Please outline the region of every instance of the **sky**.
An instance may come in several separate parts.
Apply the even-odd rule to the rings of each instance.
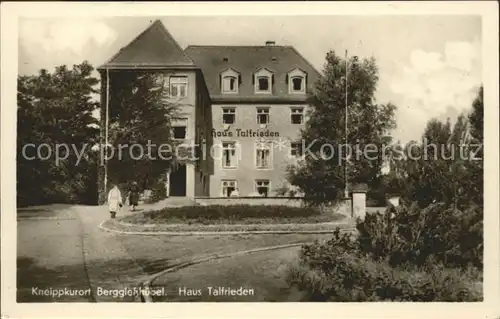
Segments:
[[[42,68],[52,70],[56,66],[66,64],[70,66],[87,60],[96,67],[105,62],[121,48],[126,45],[156,19],[160,19],[183,48],[189,45],[262,45],[268,40],[274,40],[277,45],[292,45],[319,70],[323,68],[326,52],[333,50],[340,54],[348,53],[363,58],[375,57],[379,68],[379,80],[376,98],[379,103],[390,102],[397,106],[396,116],[397,128],[393,133],[394,138],[403,142],[420,138],[426,124],[431,118],[454,119],[462,112],[469,112],[473,100],[482,81],[481,17],[460,15],[448,16],[427,15],[413,16],[340,16],[271,16],[253,17],[231,16],[211,17],[203,16],[119,18],[43,18],[19,20],[19,56],[18,65],[20,74],[35,74]]]

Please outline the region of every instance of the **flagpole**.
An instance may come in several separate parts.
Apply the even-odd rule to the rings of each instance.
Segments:
[[[106,95],[105,116],[105,155],[104,176],[104,184],[105,194],[107,194],[108,188],[107,190],[108,184],[108,165],[107,161],[108,147],[108,136],[109,130],[108,132],[109,122],[109,70],[107,67],[106,72]]]
[[[345,50],[345,69],[346,67],[345,76],[345,150],[347,153],[348,133],[348,72],[348,52],[349,51]],[[345,198],[348,198],[348,179],[347,156],[345,161],[344,168],[344,177],[345,181],[344,194]]]

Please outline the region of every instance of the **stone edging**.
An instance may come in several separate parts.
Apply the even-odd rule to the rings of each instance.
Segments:
[[[267,234],[326,234],[333,233],[336,229],[324,230],[272,230],[254,231],[256,230],[248,231],[186,231],[182,232],[164,231],[125,231],[113,229],[104,226],[105,220],[99,224],[99,228],[104,231],[116,233],[126,235],[132,235],[153,236],[157,235],[180,236],[208,236],[231,235],[244,235]],[[342,231],[351,230],[355,227],[348,227],[343,229],[339,229]]]
[[[262,225],[286,226],[291,226],[300,225],[309,226],[324,225],[329,226],[346,225],[350,224],[346,222],[342,223],[338,222],[319,222],[317,223],[291,223],[269,224],[230,224],[231,226],[238,227],[258,227]],[[117,218],[117,223],[123,226],[128,227],[138,227],[149,228],[158,227],[164,224],[137,224],[124,222],[118,219]],[[183,224],[170,224],[169,226],[173,228],[182,228]],[[202,225],[207,228],[218,226],[221,226],[216,224],[212,224],[210,225]]]
[[[241,256],[253,253],[282,249],[300,246],[308,243],[304,242],[302,243],[298,243],[282,245],[259,248],[232,253],[220,255],[216,255],[195,259],[172,266],[162,271],[152,275],[146,280],[142,282],[140,286],[141,296],[140,298],[142,302],[147,303],[152,303],[153,300],[150,294],[143,294],[142,291],[151,291],[151,285],[154,280],[163,275],[169,273],[174,272],[186,267],[210,261],[215,260],[234,257]]]

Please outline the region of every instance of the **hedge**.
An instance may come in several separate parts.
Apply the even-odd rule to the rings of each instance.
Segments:
[[[160,210],[141,213],[125,217],[124,221],[131,223],[140,224],[184,223],[189,224],[236,223],[305,223],[330,222],[344,218],[343,215],[331,213],[323,213],[318,209],[310,207],[293,207],[282,205],[210,205],[206,206],[196,206],[170,207]]]

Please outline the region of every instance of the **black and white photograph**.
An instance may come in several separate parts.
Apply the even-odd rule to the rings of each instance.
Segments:
[[[298,305],[330,306],[361,303],[366,316],[389,316],[369,310],[372,305],[424,303],[438,309],[440,304],[466,306],[456,315],[498,318],[499,279],[498,152],[498,6],[497,2],[450,3],[449,14],[444,3],[411,4],[414,14],[401,3],[401,14],[370,14],[354,3],[287,3],[246,3],[247,12],[234,3],[199,4],[109,3],[105,5],[76,3],[36,5],[24,14],[30,5],[2,4],[2,46],[10,46],[9,57],[2,47],[2,247],[13,251],[6,257],[2,251],[2,305],[7,297],[17,308],[102,303],[127,317],[127,304],[162,304],[157,313],[166,316],[170,305],[195,309],[198,305],[239,304],[249,316],[263,304],[282,305],[272,316],[295,315],[286,308]],[[392,10],[389,3],[365,7]],[[400,317],[418,315],[401,307]],[[17,31],[10,34],[4,30],[8,22]],[[17,317],[6,308],[1,316]],[[71,308],[57,315],[72,316]],[[16,17],[4,20],[10,10]]]

